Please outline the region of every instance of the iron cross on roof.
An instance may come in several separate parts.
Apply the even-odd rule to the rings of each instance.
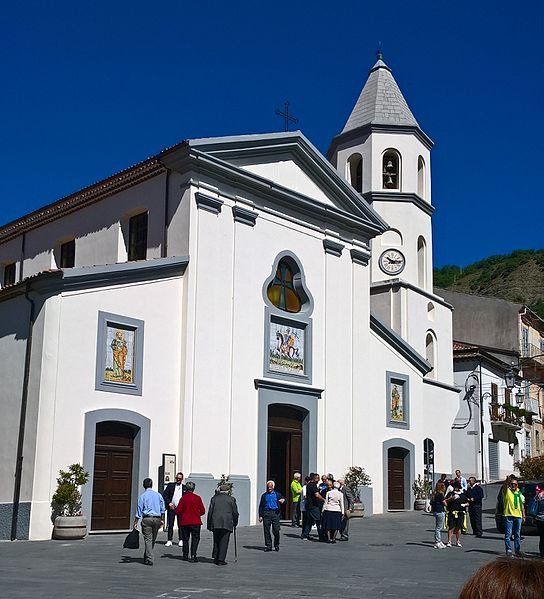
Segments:
[[[284,122],[285,132],[289,131],[289,123],[291,122],[294,124],[298,123],[298,119],[289,115],[289,102],[284,102],[284,111],[279,110],[281,109],[276,109],[275,114],[284,118]]]

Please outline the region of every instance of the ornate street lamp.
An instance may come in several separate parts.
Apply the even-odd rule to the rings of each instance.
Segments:
[[[515,387],[516,377],[512,367],[509,367],[508,371],[505,373],[504,378],[506,386],[509,390],[511,390]]]

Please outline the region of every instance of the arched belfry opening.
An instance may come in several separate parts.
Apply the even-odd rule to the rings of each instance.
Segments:
[[[362,180],[363,176],[363,161],[361,153],[355,153],[350,156],[347,162],[347,177],[352,186],[356,191],[360,193],[362,192],[363,182]]]
[[[426,274],[427,270],[427,251],[426,242],[423,236],[419,236],[417,242],[417,256],[418,278],[418,284],[421,288],[425,289],[427,285],[427,278]]]
[[[382,175],[382,186],[384,190],[401,190],[401,160],[400,155],[395,149],[389,149],[383,154]]]
[[[423,157],[419,155],[418,159],[417,174],[417,193],[421,198],[425,199],[426,195],[425,184],[426,186],[426,180],[425,163]]]

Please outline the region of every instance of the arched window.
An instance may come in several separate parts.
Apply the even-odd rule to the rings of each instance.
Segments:
[[[426,244],[425,239],[421,236],[419,236],[417,242],[417,252],[418,274],[418,285],[423,288],[427,287],[426,286],[426,272],[427,268],[426,248]]]
[[[360,193],[362,192],[362,157],[360,153],[355,153],[349,157],[347,162],[348,172],[348,179],[355,190]]]
[[[293,313],[300,312],[303,303],[303,299],[297,290],[295,284],[295,278],[297,274],[295,265],[290,261],[283,259],[278,263],[275,275],[272,280],[267,289],[267,294],[268,298],[273,305],[281,310]]]
[[[385,247],[394,246],[403,246],[403,240],[402,235],[399,230],[393,229],[389,229],[382,234],[380,238],[382,246],[387,246]]]
[[[425,163],[423,157],[419,155],[418,160],[417,186],[417,193],[421,198],[425,198],[425,175],[426,177],[425,168]]]
[[[435,310],[434,306],[432,302],[429,302],[427,305],[427,312],[428,318],[430,321],[434,321],[435,315]]]
[[[426,347],[426,359],[432,367],[432,370],[426,375],[430,378],[435,378],[435,365],[436,347],[435,338],[432,332],[428,331],[426,335],[426,339],[425,343]]]
[[[383,154],[382,183],[383,189],[390,190],[399,190],[400,192],[401,187],[400,183],[401,179],[401,161],[399,153],[393,149],[389,149]]]

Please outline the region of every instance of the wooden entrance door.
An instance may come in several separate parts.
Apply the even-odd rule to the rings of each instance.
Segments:
[[[282,518],[291,518],[292,510],[290,491],[292,476],[295,471],[302,472],[302,425],[306,412],[290,406],[281,404],[274,404],[269,406],[268,421],[268,441],[267,480],[274,480],[276,490],[286,497],[286,501],[282,508]]]
[[[388,450],[388,509],[395,510],[400,510],[405,509],[405,464],[406,450],[399,448],[392,448]]]
[[[133,427],[119,422],[105,422],[97,424],[93,480],[93,488],[91,530],[125,530],[131,527],[131,497],[134,435],[138,431]]]

